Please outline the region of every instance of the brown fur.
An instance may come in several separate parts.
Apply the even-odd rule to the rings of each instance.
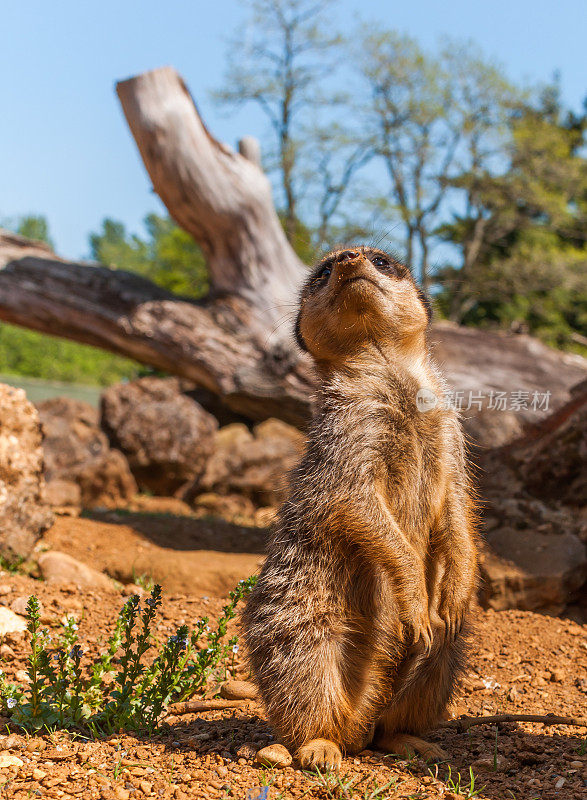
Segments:
[[[416,392],[423,386],[442,398],[445,384],[429,356],[426,338],[428,310],[407,269],[382,251],[362,247],[333,253],[319,264],[303,290],[296,332],[300,343],[314,358],[320,378],[316,409],[305,456],[291,477],[289,498],[284,503],[264,567],[242,618],[251,666],[273,727],[304,766],[338,767],[342,752],[357,752],[374,739],[377,746],[402,754],[416,749],[427,757],[439,757],[442,751],[416,736],[435,725],[448,705],[465,657],[464,627],[476,580],[476,549],[471,494],[466,473],[463,439],[456,413],[439,405],[425,414],[416,408]]]

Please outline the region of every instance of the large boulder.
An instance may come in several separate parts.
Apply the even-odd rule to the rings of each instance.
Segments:
[[[587,377],[587,360],[578,355],[558,351],[527,335],[516,335],[470,327],[459,326],[446,322],[437,322],[432,327],[430,336],[435,357],[443,369],[453,393],[452,399],[462,410],[463,423],[470,440],[484,448],[498,447],[516,439],[530,426],[545,418],[569,401],[571,388]]]
[[[85,507],[111,507],[128,502],[136,493],[137,487],[126,460],[120,451],[112,450],[105,434],[100,429],[97,409],[86,403],[63,396],[40,402],[37,406],[44,433],[45,473],[48,497],[56,506],[73,505],[78,501]]]
[[[101,405],[102,426],[113,446],[123,452],[140,487],[159,495],[170,495],[178,492],[201,475],[213,450],[215,434],[218,426],[216,419],[182,391],[182,384],[178,379],[145,377],[126,384],[115,385],[104,392]]]
[[[68,554],[57,551],[48,551],[39,556],[38,563],[45,582],[57,584],[72,584],[81,589],[96,589],[114,592],[116,588],[112,580],[105,574],[77,560]]]
[[[53,519],[49,507],[45,504],[43,494],[43,451],[41,445],[42,437],[37,410],[27,399],[24,391],[0,384],[0,554],[10,560],[29,555],[42,532],[51,525]]]
[[[586,596],[587,584],[587,386],[583,386],[564,407],[538,425],[523,438],[505,447],[487,453],[481,458],[482,492],[484,510],[483,529],[485,545],[481,561],[482,582],[481,603],[496,609],[515,607],[558,614],[569,604]]]
[[[300,459],[303,449],[305,438],[297,429],[279,420],[269,419],[254,427],[252,434],[245,425],[236,423],[226,426],[218,431],[214,451],[201,478],[192,485],[186,495],[190,499],[206,493],[213,493],[221,495],[242,495],[250,499],[255,505],[264,506],[277,505],[282,501],[285,493],[288,473]]]

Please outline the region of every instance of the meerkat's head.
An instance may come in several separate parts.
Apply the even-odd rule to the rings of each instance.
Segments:
[[[382,347],[389,345],[399,346],[413,340],[426,329],[431,317],[430,303],[416,285],[409,270],[389,254],[371,247],[357,246],[332,252],[317,265],[302,290],[300,308],[296,324],[296,335],[299,345],[318,361],[334,361],[359,350],[371,341]]]

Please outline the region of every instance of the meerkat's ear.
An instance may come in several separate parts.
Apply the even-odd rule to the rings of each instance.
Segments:
[[[301,350],[308,353],[307,347],[301,333],[300,324],[300,315],[299,312],[296,318],[294,333],[296,341]]]
[[[430,323],[432,319],[433,313],[432,305],[428,297],[422,289],[418,288],[418,296],[424,307],[428,318],[428,323]]]

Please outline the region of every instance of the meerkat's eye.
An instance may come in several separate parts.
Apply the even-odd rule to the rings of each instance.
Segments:
[[[327,281],[332,272],[331,265],[327,264],[322,269],[318,275],[317,278],[318,281],[323,282]]]
[[[396,275],[397,276],[399,274],[396,266],[394,262],[390,259],[382,255],[375,255],[370,258],[371,263],[380,271],[384,273]]]

